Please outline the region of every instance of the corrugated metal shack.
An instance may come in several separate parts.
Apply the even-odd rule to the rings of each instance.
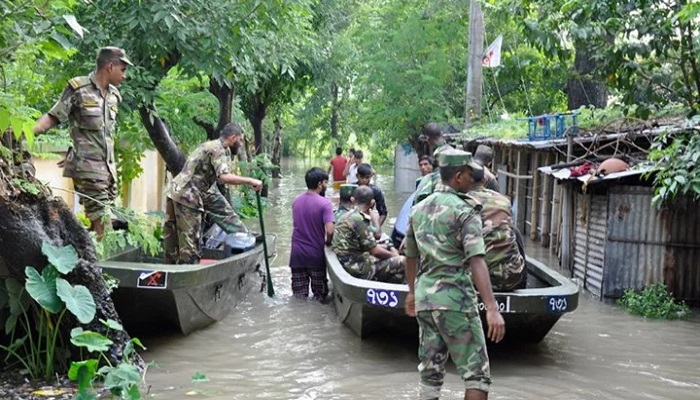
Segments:
[[[642,127],[621,133],[597,133],[579,137],[540,141],[504,140],[482,138],[464,141],[463,146],[472,152],[480,144],[488,144],[495,152],[492,170],[498,173],[500,191],[510,197],[513,203],[514,219],[523,235],[557,255],[562,269],[567,270],[591,293],[602,300],[618,298],[626,288],[641,289],[649,283],[664,281],[676,297],[700,307],[700,205],[683,198],[671,208],[659,211],[651,205],[653,190],[650,182],[644,178],[649,171],[642,161],[655,136],[664,132],[684,130],[676,123],[667,126]],[[612,156],[625,158],[633,166],[629,170],[600,177],[585,176],[568,178],[568,166],[579,164],[586,159],[604,159]]]

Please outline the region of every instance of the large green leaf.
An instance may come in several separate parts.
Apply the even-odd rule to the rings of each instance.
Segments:
[[[42,253],[47,256],[49,263],[55,266],[60,273],[64,274],[68,274],[74,269],[78,262],[79,258],[75,250],[71,244],[63,247],[56,247],[45,241],[42,244]]]
[[[139,385],[141,379],[139,371],[135,366],[125,362],[123,362],[109,372],[106,377],[104,382],[104,386],[110,389],[127,389],[131,385]]]
[[[76,316],[81,323],[86,324],[92,321],[95,315],[96,310],[96,306],[92,295],[87,288],[81,285],[71,286],[69,282],[61,278],[56,279],[57,295],[64,301],[68,310]]]
[[[30,298],[27,294],[22,283],[12,277],[5,280],[5,286],[7,290],[10,309],[11,314],[17,316],[25,312],[29,307]]]
[[[103,352],[108,351],[110,345],[112,345],[113,341],[99,333],[91,331],[83,331],[82,328],[79,329],[75,328],[71,333],[71,343],[78,347],[82,347],[86,348],[91,352]]]
[[[79,389],[86,383],[89,385],[97,370],[98,364],[98,359],[88,359],[88,360],[77,362],[72,362],[68,374],[68,378],[74,381],[77,381]],[[86,382],[78,378],[83,378],[85,377],[91,378]],[[85,369],[85,371],[81,372],[80,369]]]
[[[30,295],[41,307],[54,314],[58,313],[62,309],[64,305],[56,292],[56,280],[58,276],[58,271],[52,265],[47,265],[43,270],[41,276],[35,268],[28,266],[24,269],[27,277],[26,286],[27,291]]]
[[[123,326],[118,322],[111,319],[104,320],[100,319],[100,322],[108,328],[112,330],[120,331],[124,330]]]
[[[123,355],[125,359],[128,359],[134,351],[136,346],[140,347],[141,349],[146,350],[146,348],[138,338],[132,338],[124,347]]]

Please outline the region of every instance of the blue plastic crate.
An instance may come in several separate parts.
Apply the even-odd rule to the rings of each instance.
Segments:
[[[578,134],[577,121],[577,117],[578,113],[561,113],[557,114],[535,116],[527,118],[528,124],[528,141],[537,141],[563,138],[569,126],[571,128],[571,132],[574,136]],[[567,117],[570,117],[570,122],[567,128]]]

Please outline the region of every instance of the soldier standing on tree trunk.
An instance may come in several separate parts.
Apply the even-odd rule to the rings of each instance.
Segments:
[[[133,65],[126,56],[124,50],[116,47],[103,47],[98,52],[95,71],[86,76],[71,78],[61,97],[49,111],[37,120],[34,130],[35,135],[44,132],[58,124],[68,122],[73,146],[69,148],[65,161],[59,164],[65,167],[63,176],[72,178],[75,191],[82,195],[80,200],[91,223],[91,228],[101,240],[104,229],[103,220],[117,195],[113,132],[115,128],[119,102],[122,98],[117,87],[126,77],[127,66]]]

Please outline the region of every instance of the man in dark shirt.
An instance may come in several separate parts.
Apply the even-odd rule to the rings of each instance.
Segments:
[[[380,230],[388,214],[385,198],[382,190],[378,187],[370,182],[374,172],[370,165],[365,163],[366,164],[360,164],[357,169],[357,183],[359,187],[365,185],[370,187],[374,193],[375,207],[376,210],[379,215],[378,222],[378,227]]]

